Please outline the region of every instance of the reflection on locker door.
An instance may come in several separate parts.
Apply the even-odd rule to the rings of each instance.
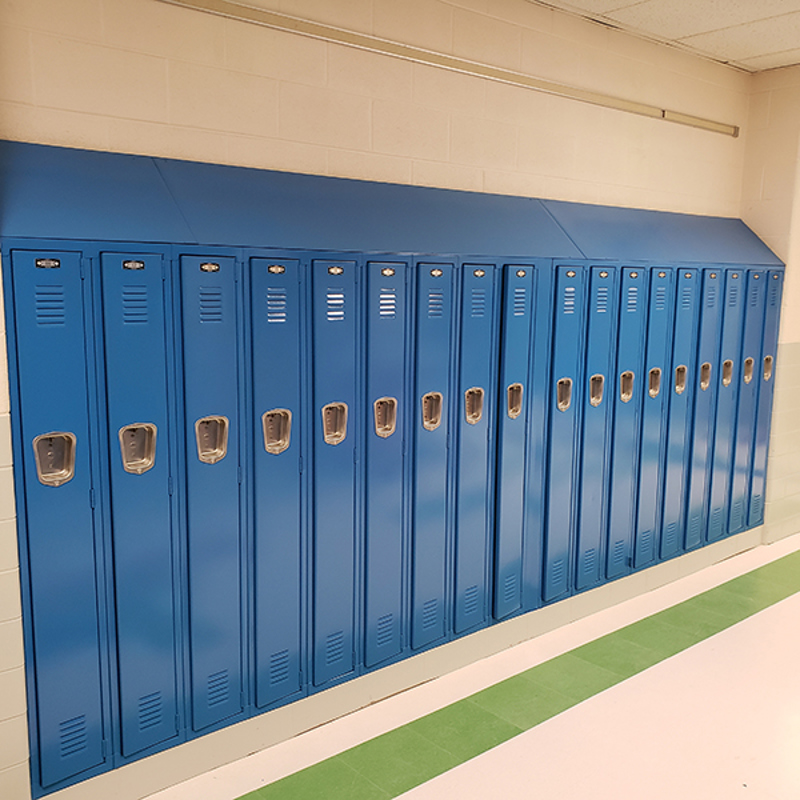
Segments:
[[[303,659],[303,597],[304,557],[301,475],[301,458],[303,442],[303,365],[301,339],[302,324],[301,313],[304,283],[298,259],[251,258],[251,262],[254,493],[253,497],[254,533],[255,677],[256,705],[260,708],[291,696],[300,690]]]
[[[462,282],[459,387],[456,398],[461,410],[458,416],[458,467],[455,532],[455,632],[460,633],[486,623],[488,612],[488,576],[494,492],[493,445],[494,410],[497,337],[495,317],[495,264],[468,264],[462,266]]]
[[[368,296],[367,307],[366,409],[368,413],[365,462],[366,478],[365,540],[366,544],[365,601],[366,644],[365,663],[370,667],[399,654],[402,648],[405,559],[406,541],[404,534],[405,468],[404,452],[410,392],[407,383],[406,343],[408,333],[406,287],[408,266],[403,262],[368,262],[367,267]]]
[[[641,406],[648,381],[643,371],[646,332],[648,287],[646,271],[640,268],[626,268],[622,270],[616,372],[612,389],[614,400],[614,428],[612,440],[612,455],[608,549],[606,556],[606,575],[610,579],[626,574],[631,568],[636,509]]]
[[[763,331],[767,280],[767,273],[763,271],[749,270],[747,274],[743,335],[739,363],[741,364],[738,405],[734,443],[728,534],[734,534],[746,529],[748,520],[748,505],[752,475],[752,454],[759,384],[761,345]]]
[[[92,487],[88,396],[86,348],[89,300],[88,283],[82,280],[81,253],[11,251],[13,279],[23,464],[26,495],[24,514],[31,595],[35,698],[31,697],[32,757],[38,763],[40,784],[46,788],[105,762],[100,636],[102,598],[96,582],[94,517],[90,499]]]
[[[577,531],[577,558],[576,589],[584,590],[600,583],[604,578],[603,570],[607,514],[610,441],[614,388],[614,348],[617,323],[617,272],[613,267],[595,267],[591,268],[586,345],[586,363],[584,375],[583,420],[583,434],[581,448],[581,477],[579,487],[579,513]]]
[[[312,264],[313,297],[314,449],[314,575],[313,602],[314,684],[318,686],[352,671],[355,665],[356,565],[355,464],[358,445],[361,404],[356,402],[356,341],[359,309],[356,299],[356,262],[314,260]]]
[[[417,267],[417,333],[416,344],[414,486],[412,556],[412,645],[416,650],[443,638],[447,632],[445,614],[448,577],[449,481],[448,456],[450,392],[450,379],[453,264],[419,263]]]
[[[650,270],[650,290],[646,356],[642,378],[647,383],[643,387],[643,399],[639,491],[634,558],[634,566],[639,569],[658,558],[658,537],[661,512],[665,448],[666,418],[665,410],[670,388],[669,373],[674,299],[672,270],[658,267]]]
[[[531,336],[536,274],[534,267],[526,265],[505,265],[502,307],[503,327],[500,350],[500,384],[498,388],[497,492],[494,606],[494,617],[499,620],[522,608],[525,504],[526,452],[528,441],[528,412],[531,392],[530,369]]]
[[[683,549],[689,470],[689,458],[691,454],[691,430],[692,412],[697,384],[697,343],[700,290],[699,272],[693,269],[681,269],[678,274],[672,354],[672,364],[670,374],[662,377],[663,389],[669,393],[663,511],[661,530],[660,556],[663,560],[677,555]]]
[[[778,331],[784,271],[770,271],[767,276],[765,319],[761,357],[754,378],[759,383],[758,404],[755,427],[752,464],[752,481],[748,520],[749,528],[763,523],[767,458],[774,386],[774,375],[777,353]]]
[[[189,584],[189,605],[193,727],[197,731],[242,711],[242,644],[239,449],[239,414],[236,279],[236,263],[232,257],[183,255],[181,259],[187,525]]]
[[[113,545],[122,750],[125,757],[178,734],[176,684],[178,677],[175,624],[179,597],[174,586],[174,551],[172,511],[170,497],[171,463],[170,441],[172,433],[168,417],[168,387],[163,255],[103,253],[101,259],[111,490],[111,525]]]

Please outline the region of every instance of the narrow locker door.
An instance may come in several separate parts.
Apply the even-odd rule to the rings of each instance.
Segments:
[[[92,481],[87,370],[94,367],[86,356],[89,293],[83,279],[80,253],[11,251],[20,405],[22,464],[25,492],[24,514],[32,617],[33,661],[35,696],[30,698],[34,764],[38,761],[41,786],[46,787],[104,763],[104,728],[101,679],[101,651],[99,639],[101,597],[96,582],[94,518],[91,501]]]
[[[500,349],[500,384],[498,388],[498,430],[494,616],[498,620],[522,608],[526,458],[529,399],[531,391],[530,376],[531,333],[536,274],[533,266],[505,265],[502,306],[503,326]]]
[[[581,473],[579,493],[579,513],[577,531],[577,558],[576,589],[584,590],[600,583],[604,579],[603,560],[605,550],[611,427],[614,391],[614,347],[617,324],[617,271],[608,267],[592,267],[586,342],[586,361],[584,377],[583,416],[583,434],[581,448]]]
[[[187,525],[189,585],[190,650],[193,728],[197,731],[242,711],[242,616],[241,603],[239,413],[236,280],[236,263],[232,257],[183,255],[181,259]]]
[[[767,458],[774,386],[774,372],[777,353],[778,331],[783,279],[784,275],[783,271],[770,271],[767,276],[765,320],[760,362],[757,366],[754,379],[759,382],[758,404],[755,427],[752,463],[752,481],[748,521],[749,528],[763,524]]]
[[[369,262],[367,266],[368,293],[367,308],[367,391],[366,396],[367,426],[365,467],[366,471],[366,654],[366,665],[371,667],[400,653],[402,648],[405,554],[404,520],[405,472],[404,456],[409,393],[406,378],[407,301],[406,297],[407,263]]]
[[[101,258],[111,489],[111,524],[113,541],[119,693],[123,755],[128,756],[177,734],[177,671],[176,632],[178,589],[173,586],[173,531],[170,486],[171,466],[163,255],[159,254],[133,254],[103,253]]]
[[[710,483],[710,496],[707,538],[709,542],[719,539],[727,534],[736,411],[743,368],[741,353],[746,287],[746,274],[735,268],[728,270],[726,276],[722,331],[717,388],[718,392]]]
[[[251,268],[254,491],[253,495],[254,539],[255,662],[256,706],[263,707],[300,691],[303,657],[303,545],[301,469],[303,401],[301,330],[302,277],[299,262],[293,259],[251,258]]]
[[[767,278],[766,271],[749,270],[747,274],[746,305],[741,352],[739,359],[741,364],[738,407],[734,443],[728,534],[734,534],[746,529],[748,522],[748,505],[752,472],[752,453],[760,375],[762,371],[761,360],[761,342],[763,333]]]
[[[723,301],[724,275],[719,269],[704,269],[701,303],[701,312],[696,373],[694,377],[695,385],[694,421],[691,447],[689,489],[685,538],[685,546],[687,550],[698,546],[703,540],[707,518],[710,467],[713,444],[713,421],[716,404],[718,361]]]
[[[646,356],[643,375],[643,400],[638,509],[633,566],[640,568],[650,563],[658,557],[658,540],[663,484],[667,404],[671,382],[669,373],[674,299],[672,270],[657,267],[650,270],[650,290]]]
[[[494,492],[493,445],[494,408],[497,341],[494,286],[496,269],[494,264],[463,264],[462,271],[461,325],[458,404],[460,408],[458,427],[458,467],[455,532],[455,632],[460,633],[486,623],[488,612],[488,573]]]
[[[558,266],[557,277],[552,373],[550,392],[550,420],[547,525],[544,554],[544,574],[543,597],[547,603],[571,590],[572,577],[570,568],[575,524],[575,496],[580,414],[582,399],[582,343],[585,339],[584,322],[584,273],[582,267]]]
[[[412,645],[416,650],[444,637],[447,631],[445,613],[446,601],[448,538],[448,495],[450,483],[448,470],[450,382],[453,265],[448,264],[419,263],[417,267],[417,334],[416,345],[414,485],[412,559]]]
[[[672,351],[671,372],[666,376],[662,376],[663,390],[669,393],[663,511],[661,527],[660,558],[666,559],[678,554],[683,548],[689,473],[692,413],[697,383],[697,343],[700,293],[700,273],[693,269],[681,269],[678,274]]]
[[[356,341],[359,309],[356,299],[356,261],[312,261],[313,296],[314,470],[314,537],[313,638],[314,684],[318,686],[354,670],[354,631],[356,608],[356,518],[355,514],[356,464],[360,419],[360,406],[356,399]]]
[[[640,420],[642,401],[648,385],[648,377],[643,373],[646,334],[648,286],[646,271],[640,268],[624,268],[622,272],[617,349],[617,368],[611,389],[614,400],[614,428],[612,440],[612,461],[610,481],[610,504],[608,546],[606,557],[606,575],[610,579],[626,574],[631,568],[634,532],[635,528],[640,435]]]

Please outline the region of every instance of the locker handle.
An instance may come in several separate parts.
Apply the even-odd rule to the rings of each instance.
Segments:
[[[465,414],[467,423],[473,425],[477,424],[482,419],[484,400],[484,390],[479,387],[473,387],[465,391]]]
[[[523,386],[519,383],[515,383],[508,386],[507,391],[507,411],[509,419],[515,419],[519,417],[522,411],[523,391]]]
[[[660,368],[656,367],[649,370],[649,376],[648,393],[651,398],[656,398],[660,392],[661,378],[662,372]]]
[[[436,392],[431,392],[426,394],[422,398],[422,404],[423,426],[427,431],[434,431],[439,427],[441,420],[443,401],[442,393]]]
[[[604,391],[604,376],[601,374],[596,374],[591,376],[590,381],[590,403],[593,407],[597,407],[602,403]]]
[[[773,356],[769,355],[764,357],[763,370],[763,377],[765,381],[769,381],[771,379],[773,371]]]
[[[723,362],[722,369],[722,385],[726,387],[730,386],[733,376],[733,360],[728,359]]]
[[[572,384],[572,378],[563,378],[558,380],[557,385],[557,407],[559,411],[565,412],[569,409],[571,404]]]
[[[706,391],[710,386],[712,366],[709,362],[705,362],[701,365],[700,374],[700,387],[702,391]]]
[[[51,432],[34,437],[33,445],[38,478],[43,485],[57,487],[71,480],[74,476],[76,444],[77,440],[75,434],[68,432]]]
[[[325,405],[322,409],[323,435],[325,443],[334,446],[339,444],[346,438],[347,432],[347,427],[348,407],[346,403],[338,402]]]
[[[686,365],[679,365],[675,371],[675,392],[680,395],[684,392],[686,387],[687,371]]]
[[[745,384],[750,384],[753,378],[754,364],[754,359],[751,357],[747,357],[744,362],[743,379]]]
[[[135,423],[120,428],[118,434],[120,445],[123,468],[128,473],[140,475],[151,469],[155,465],[157,430],[156,424],[148,423]]]
[[[277,408],[265,412],[262,416],[262,423],[264,442],[264,448],[268,454],[279,455],[289,448],[291,440],[291,430],[292,414],[290,410]]]
[[[626,371],[620,374],[620,398],[623,403],[629,403],[633,396],[634,374],[632,371]]]
[[[229,421],[226,416],[207,416],[196,421],[195,429],[198,458],[202,463],[214,464],[225,458],[227,452]]]
[[[393,397],[382,397],[374,402],[374,417],[375,431],[376,435],[382,438],[388,438],[396,431],[397,409],[397,399]]]

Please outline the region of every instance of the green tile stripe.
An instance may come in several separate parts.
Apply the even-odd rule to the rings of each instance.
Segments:
[[[606,689],[800,591],[800,550],[708,591],[577,648],[414,721],[245,795],[241,800],[379,800],[397,796],[498,745]]]

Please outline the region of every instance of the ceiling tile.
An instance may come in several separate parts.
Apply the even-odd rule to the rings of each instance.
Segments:
[[[612,11],[630,6],[636,5],[643,0],[541,0],[541,5],[542,4],[578,13],[584,15],[602,15]],[[540,0],[530,0],[532,2],[539,3]]]
[[[753,71],[767,70],[786,66],[790,64],[796,64],[800,63],[800,48],[791,50],[763,55],[741,60],[740,64],[747,69]]]

